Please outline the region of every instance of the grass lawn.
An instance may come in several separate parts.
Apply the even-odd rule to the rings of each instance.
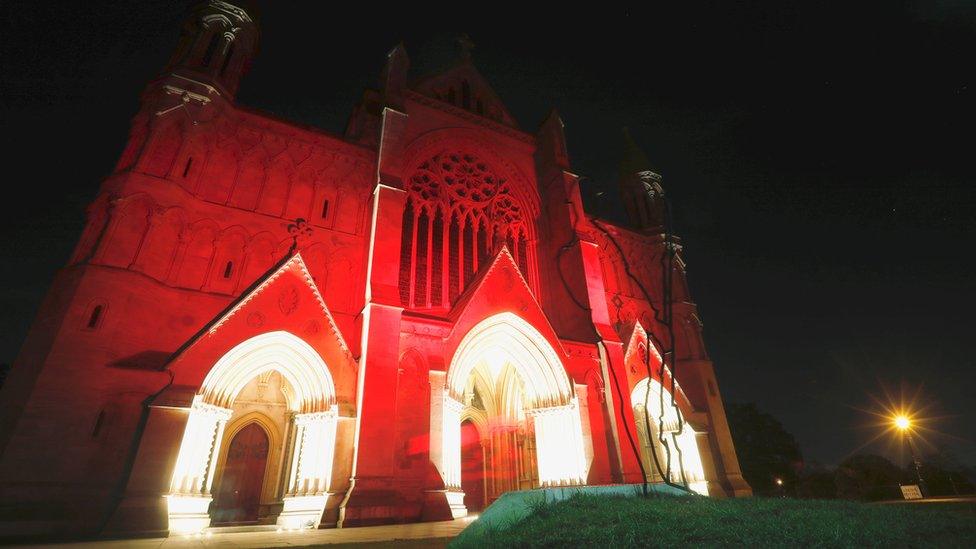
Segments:
[[[578,495],[570,499],[550,504],[537,503],[528,516],[513,525],[481,524],[479,520],[457,537],[450,547],[575,547],[584,546],[617,547],[676,546],[710,547],[721,546],[754,547],[816,546],[821,547],[976,547],[976,504],[968,503],[883,505],[841,501],[752,498],[718,500],[698,497],[678,497],[634,498]]]

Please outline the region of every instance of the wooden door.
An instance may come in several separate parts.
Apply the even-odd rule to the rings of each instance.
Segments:
[[[262,490],[267,462],[269,443],[268,437],[263,428],[256,423],[251,423],[239,431],[230,442],[223,472],[215,499],[213,513],[213,523],[218,524],[249,522],[257,522]]]

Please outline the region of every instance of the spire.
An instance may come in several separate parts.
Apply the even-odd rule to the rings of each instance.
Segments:
[[[657,230],[663,223],[663,189],[661,185],[662,178],[652,167],[650,162],[642,150],[636,143],[626,126],[623,130],[623,152],[620,163],[619,184],[622,200],[630,222],[634,228],[643,231]]]
[[[401,42],[387,54],[387,61],[384,67],[381,77],[381,89],[386,104],[395,107],[401,107],[403,102],[403,93],[406,88],[407,82],[407,78],[410,62],[404,44]]]
[[[564,126],[558,111],[553,107],[537,133],[537,142],[539,146],[539,151],[543,157],[549,159],[562,169],[569,169],[569,162],[567,149],[565,141]]]
[[[459,50],[460,58],[462,62],[470,63],[472,60],[472,51],[475,47],[474,43],[470,38],[467,33],[463,33],[457,37],[456,42]]]
[[[621,178],[627,174],[635,174],[641,172],[648,171],[655,172],[650,162],[641,148],[636,144],[627,127],[623,127],[622,131],[623,135],[623,153],[620,165],[620,172]]]

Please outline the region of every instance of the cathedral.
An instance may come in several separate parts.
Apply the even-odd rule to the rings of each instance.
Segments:
[[[449,69],[428,76],[412,74],[402,45],[389,52],[376,89],[366,90],[340,136],[236,105],[235,94],[257,46],[257,27],[245,9],[213,0],[191,10],[169,64],[145,89],[124,151],[87,210],[86,225],[68,263],[57,273],[0,395],[0,537],[173,535],[232,525],[322,528],[456,519],[479,512],[506,492],[550,487],[661,483],[715,498],[750,495],[740,471],[712,364],[703,346],[701,322],[688,292],[680,242],[671,232],[664,184],[632,141],[623,151],[618,182],[628,223],[605,220],[584,209],[579,177],[572,170],[560,117],[553,111],[535,132],[521,128],[465,52]]]

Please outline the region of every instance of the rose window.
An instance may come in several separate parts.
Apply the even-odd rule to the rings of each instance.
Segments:
[[[497,174],[490,164],[472,152],[441,152],[420,164],[407,179],[408,202],[404,212],[400,275],[400,293],[403,304],[410,307],[448,307],[504,242],[526,277],[528,272],[529,242],[528,226],[523,217],[521,204],[511,192],[507,180]]]

